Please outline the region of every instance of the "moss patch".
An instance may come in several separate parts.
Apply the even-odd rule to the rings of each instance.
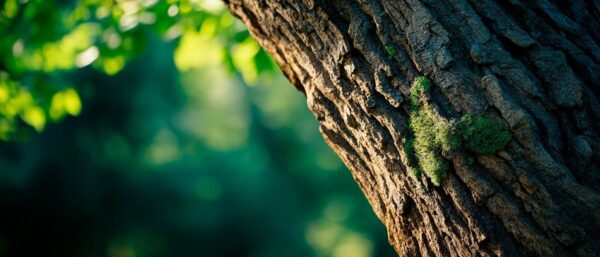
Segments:
[[[455,136],[453,126],[447,121],[435,113],[433,109],[426,101],[425,94],[429,92],[432,83],[425,77],[419,77],[414,82],[411,88],[411,111],[409,121],[409,125],[414,137],[414,151],[418,166],[431,180],[435,185],[439,185],[449,166],[442,156],[442,151],[450,149],[457,146],[460,139]]]
[[[443,157],[442,153],[463,147],[477,154],[485,154],[494,153],[506,147],[511,137],[501,120],[490,119],[480,115],[475,116],[467,115],[458,120],[447,120],[437,114],[433,108],[427,101],[426,95],[432,86],[429,79],[425,77],[418,77],[413,83],[411,90],[411,106],[409,124],[413,138],[406,140],[404,150],[415,177],[419,178],[421,170],[428,176],[434,185],[440,185],[441,181],[449,167],[448,163]]]
[[[511,135],[504,125],[503,122],[497,119],[492,119],[479,115],[474,116],[470,115],[464,115],[459,122],[459,127],[461,128],[462,132],[463,141],[466,148],[478,154],[491,154],[497,152],[502,149],[504,149],[511,139]]]
[[[420,104],[423,94],[427,94],[430,90],[431,84],[430,80],[425,77],[421,76],[416,78],[411,87],[411,109],[414,110],[419,109]]]
[[[388,60],[392,60],[397,53],[396,52],[396,51],[393,46],[389,45],[386,45],[385,48],[387,55]]]

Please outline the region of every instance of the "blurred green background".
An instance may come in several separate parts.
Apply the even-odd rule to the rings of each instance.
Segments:
[[[219,1],[93,0],[72,1],[46,0],[5,0],[0,2],[0,179],[0,256],[96,256],[119,257],[168,256],[325,256],[346,257],[395,256],[387,242],[385,228],[377,219],[348,171],[321,139],[316,122],[306,107],[304,97],[285,80],[272,61],[249,36],[244,26],[227,12]]]

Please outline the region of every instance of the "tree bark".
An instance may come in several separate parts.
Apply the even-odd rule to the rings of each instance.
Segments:
[[[308,106],[320,124],[320,129],[326,141],[346,164],[379,218],[387,227],[390,242],[401,256],[600,256],[600,101],[600,2],[595,0],[399,0],[225,0],[232,13],[241,19],[264,49],[271,54],[291,83],[306,95]],[[442,155],[451,166],[440,186],[435,186],[424,175],[417,179],[410,176],[411,167],[404,150],[404,143],[411,132],[409,127],[411,82],[418,76],[427,76],[434,83],[426,100],[445,119],[455,119],[467,114],[481,114],[502,119],[512,133],[512,140],[505,149],[495,154],[478,155],[466,149],[453,150]]]

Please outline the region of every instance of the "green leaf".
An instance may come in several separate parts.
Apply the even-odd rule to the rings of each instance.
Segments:
[[[3,8],[3,12],[6,17],[11,18],[13,17],[17,14],[19,6],[18,5],[17,0],[6,0],[6,1]]]
[[[37,106],[32,106],[27,108],[22,112],[21,117],[24,122],[32,126],[36,131],[40,132],[43,130],[46,123],[46,117],[44,113],[43,109]]]

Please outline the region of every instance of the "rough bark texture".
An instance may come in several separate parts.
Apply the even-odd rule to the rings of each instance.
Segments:
[[[252,34],[275,59],[289,80],[306,95],[308,106],[320,123],[321,132],[328,143],[344,161],[380,219],[387,226],[390,242],[401,256],[600,256],[600,103],[597,97],[600,93],[600,2],[593,0],[560,1],[556,0],[385,0],[230,0],[225,2],[233,13],[247,24]],[[504,119],[512,134],[512,140],[506,149],[496,154],[478,156],[466,150],[454,150],[443,154],[452,167],[440,186],[434,186],[424,175],[418,180],[411,177],[403,142],[410,133],[408,125],[410,84],[419,75],[425,75],[434,82],[427,100],[443,117],[452,120],[468,113],[479,113]]]

